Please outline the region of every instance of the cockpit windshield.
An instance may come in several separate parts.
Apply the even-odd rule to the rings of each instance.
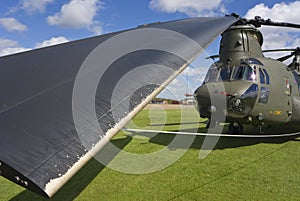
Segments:
[[[243,64],[239,65],[241,66],[233,67],[219,67],[213,66],[209,69],[205,79],[204,82],[204,83],[220,81],[226,81],[230,80],[231,81],[238,80],[255,81],[256,79],[256,71],[253,67]]]
[[[252,67],[245,65],[241,65],[239,66],[234,68],[233,74],[232,77],[233,80],[244,80],[255,81],[256,77],[256,73],[254,69]]]
[[[230,80],[231,74],[231,68],[229,67],[224,67],[226,68],[221,68],[220,72],[219,81],[225,81]]]

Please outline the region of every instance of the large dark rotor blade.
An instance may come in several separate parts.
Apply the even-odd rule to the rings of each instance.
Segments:
[[[278,61],[283,62],[287,60],[293,56],[295,55],[293,54],[289,54],[291,55],[288,55],[281,57],[277,59]]]
[[[238,19],[232,16],[225,17],[193,18],[141,26],[135,29],[90,38],[4,57],[0,57],[0,89],[1,93],[0,106],[0,171],[1,175],[20,185],[46,197],[50,197],[58,190],[96,153],[135,115],[188,65],[210,43]],[[97,125],[90,121],[89,118],[95,118]],[[94,89],[96,94],[89,95]],[[93,86],[95,79],[97,85]],[[78,101],[81,97],[83,102]],[[74,112],[81,117],[75,116]]]

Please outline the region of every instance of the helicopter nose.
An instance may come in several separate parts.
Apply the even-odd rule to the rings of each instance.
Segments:
[[[225,113],[226,104],[227,100],[225,99],[229,98],[223,93],[226,91],[223,84],[221,83],[206,83],[199,87],[195,92],[195,97],[200,115],[203,118],[210,118],[213,114],[217,114],[224,115]]]
[[[227,117],[242,118],[248,115],[252,109],[256,99],[258,91],[258,87],[257,84],[247,83],[243,82],[237,83],[239,82],[221,82],[219,83],[208,83],[201,86],[195,91],[195,97],[198,104],[198,110],[202,118],[210,118],[214,114],[224,115]]]
[[[254,106],[255,103],[258,95],[258,85],[253,83],[253,84],[247,83],[249,84],[242,84],[235,90],[239,92],[235,93],[238,95],[233,98],[229,99],[227,103],[227,114],[225,115],[235,118],[242,118],[247,116],[251,111]]]

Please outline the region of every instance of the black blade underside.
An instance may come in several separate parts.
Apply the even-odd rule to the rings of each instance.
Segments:
[[[59,189],[92,157],[92,152],[100,150],[101,146],[96,145],[102,141],[105,145],[104,136],[110,138],[150,100],[162,90],[164,85],[168,83],[179,73],[211,42],[238,19],[228,16],[227,17],[205,18],[194,18],[150,25],[127,31],[114,33],[90,38],[4,57],[0,57],[0,89],[1,93],[0,106],[0,174],[12,181],[28,189],[49,198]],[[98,84],[93,105],[101,131],[90,130],[89,122],[79,122],[87,136],[84,143],[78,133],[73,119],[74,87],[77,75],[86,59],[98,46],[119,35],[125,33],[130,35],[132,31],[158,29],[171,31],[181,34],[197,43],[194,47],[186,47],[179,43],[169,42],[170,46],[165,48],[171,51],[159,49],[139,49],[122,56],[114,61],[105,71]],[[140,70],[134,74],[135,79],[127,80],[125,86],[115,94],[117,84],[127,73],[139,68]],[[167,35],[155,40],[144,41],[148,44],[166,42],[173,39]],[[88,116],[90,112],[82,106],[82,114]],[[184,57],[177,55],[177,50],[183,51]],[[100,59],[98,68],[102,68]],[[119,48],[124,48],[121,43]],[[106,50],[114,52],[116,50]],[[122,124],[118,125],[122,120]]]

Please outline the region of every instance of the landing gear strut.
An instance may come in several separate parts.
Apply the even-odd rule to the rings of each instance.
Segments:
[[[243,134],[243,126],[241,124],[234,122],[235,123],[230,123],[229,128],[229,133],[232,134]]]
[[[217,126],[218,122],[214,121],[211,121],[211,119],[209,119],[207,125],[206,123],[206,127],[207,129],[211,127],[213,128]]]

